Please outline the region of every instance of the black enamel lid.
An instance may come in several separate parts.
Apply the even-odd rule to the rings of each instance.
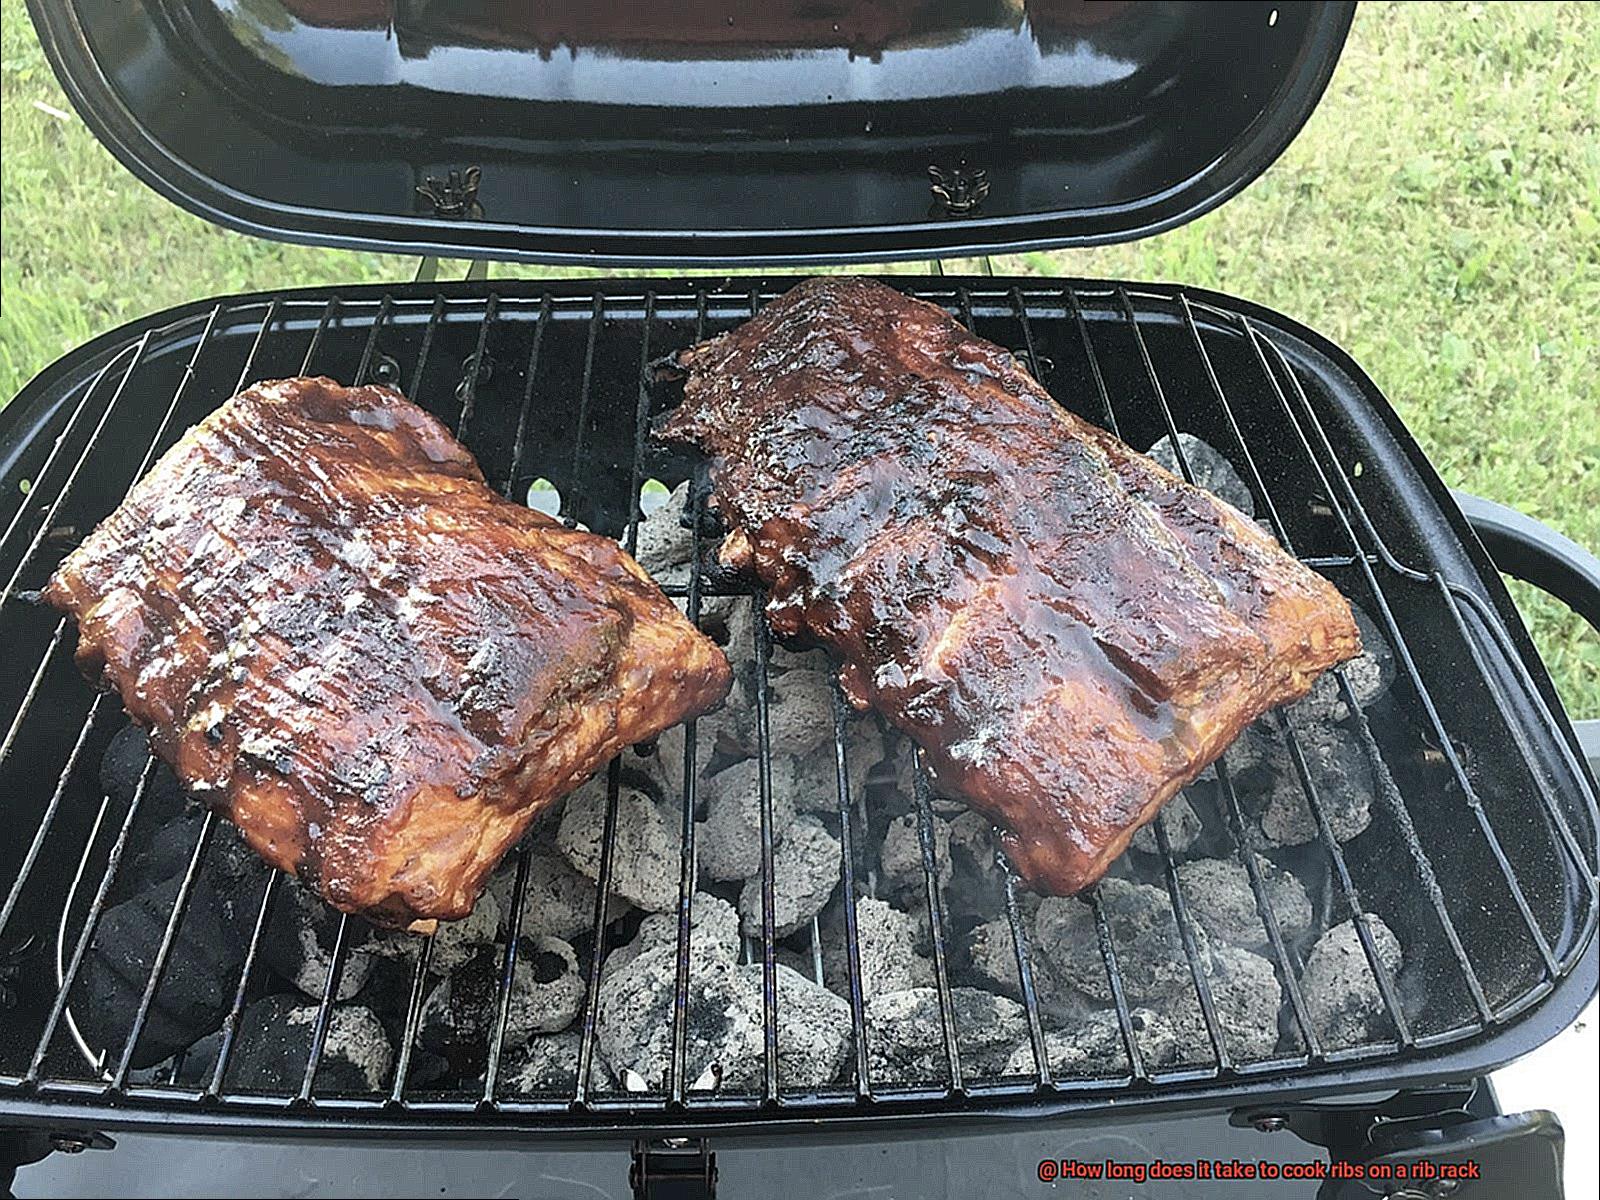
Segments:
[[[262,236],[367,249],[590,264],[688,266],[915,258],[1121,241],[1168,229],[1213,208],[1266,169],[1301,128],[1328,81],[1352,19],[1353,3],[1226,3],[1108,0],[144,0],[29,0],[35,24],[58,75],[89,126],[138,176],[181,205],[215,222]]]

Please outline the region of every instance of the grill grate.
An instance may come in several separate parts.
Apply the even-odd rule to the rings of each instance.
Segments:
[[[654,359],[746,318],[782,285],[532,285],[280,295],[225,301],[96,347],[11,470],[33,486],[6,494],[0,646],[18,669],[0,690],[0,774],[18,848],[1,859],[0,953],[41,968],[12,972],[18,1005],[0,1044],[0,1097],[126,1104],[214,1121],[231,1112],[564,1125],[740,1122],[776,1112],[813,1117],[964,1109],[974,1103],[1067,1107],[1334,1079],[1345,1065],[1391,1072],[1450,1046],[1470,1047],[1532,1008],[1571,974],[1592,940],[1596,910],[1595,796],[1542,688],[1464,557],[1450,558],[1395,479],[1411,469],[1374,412],[1340,397],[1350,368],[1268,317],[1192,293],[1131,286],[933,279],[913,288],[988,338],[1014,347],[1058,399],[1140,447],[1167,438],[1186,478],[1197,477],[1179,433],[1201,435],[1235,464],[1266,522],[1288,550],[1325,573],[1371,617],[1393,651],[1397,674],[1382,719],[1369,718],[1343,668],[1336,683],[1375,781],[1374,827],[1359,847],[1341,842],[1299,712],[1278,712],[1263,722],[1287,754],[1317,830],[1302,855],[1326,882],[1329,925],[1351,920],[1389,1034],[1330,1046],[1303,985],[1304,949],[1282,928],[1231,752],[1217,766],[1223,855],[1243,866],[1286,1007],[1278,1051],[1241,1058],[1215,991],[1193,895],[1163,821],[1155,823],[1155,867],[1134,876],[1165,890],[1206,1042],[1206,1062],[1175,1066],[1146,1061],[1125,955],[1101,888],[1087,895],[1124,1062],[1081,1078],[1051,1070],[1030,901],[1005,874],[1004,903],[1034,1071],[1000,1078],[964,1060],[955,935],[941,886],[935,802],[918,754],[912,799],[940,1029],[942,1079],[875,1080],[856,903],[842,904],[842,935],[852,1048],[845,1082],[823,1089],[791,1090],[781,1077],[770,662],[773,650],[764,621],[753,621],[761,863],[760,934],[746,948],[760,970],[762,1069],[755,1094],[705,1093],[687,1079],[699,783],[709,750],[688,722],[677,809],[681,841],[670,1056],[662,1088],[610,1091],[596,1055],[603,959],[615,903],[621,759],[608,767],[597,897],[589,935],[576,1081],[568,1094],[532,1097],[507,1091],[502,1068],[531,862],[528,843],[517,851],[481,1084],[444,1093],[411,1083],[436,939],[417,939],[390,1076],[371,1096],[332,1095],[319,1086],[342,979],[362,923],[340,918],[299,1086],[271,1095],[229,1089],[242,1013],[260,989],[264,940],[285,885],[271,874],[257,896],[215,1063],[199,1087],[137,1076],[132,1064],[197,885],[215,861],[219,819],[208,813],[191,847],[126,1040],[108,1047],[75,1019],[73,991],[124,862],[149,837],[139,818],[156,773],[149,761],[124,809],[93,779],[96,754],[124,722],[114,698],[91,694],[71,668],[68,623],[27,602],[72,543],[110,510],[181,430],[248,382],[297,372],[396,382],[456,429],[502,492],[515,498],[540,475],[557,482],[565,516],[637,547],[644,479],[689,480],[694,570],[668,590],[698,624],[711,597],[759,608],[759,598],[703,567],[709,542],[704,468],[648,442],[649,417],[671,398],[650,376]],[[873,891],[860,866],[871,814],[851,783],[848,707],[835,686],[831,699],[841,890],[854,902]],[[1402,938],[1407,965],[1394,972],[1374,932],[1380,918]],[[809,953],[822,981],[821,935],[813,917]]]

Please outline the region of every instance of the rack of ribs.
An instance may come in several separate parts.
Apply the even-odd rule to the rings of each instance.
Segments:
[[[718,703],[731,685],[729,664],[613,541],[571,529],[493,493],[470,454],[436,420],[392,390],[315,378],[257,384],[228,401],[181,439],[54,574],[44,598],[77,618],[79,665],[120,692],[125,708],[188,789],[222,809],[262,858],[298,876],[338,908],[393,927],[468,915],[492,868],[539,814],[625,748]]]
[[[874,707],[921,746],[935,787],[990,816],[1016,869],[1034,889],[1069,895],[1098,880],[1136,831],[1267,709],[1303,696],[1320,673],[1361,650],[1350,607],[1330,583],[1287,554],[1253,521],[1059,406],[1007,351],[971,335],[941,309],[869,280],[836,277],[803,282],[739,328],[683,352],[675,365],[687,374],[684,402],[657,425],[661,438],[695,445],[709,455],[714,503],[729,530],[720,554],[766,585],[768,625],[779,638],[823,645],[839,659],[842,691],[857,708]]]

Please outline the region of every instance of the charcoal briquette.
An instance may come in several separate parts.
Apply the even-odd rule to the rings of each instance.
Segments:
[[[242,899],[221,892],[204,874],[195,883],[184,918],[179,927],[131,1065],[138,1067],[154,1065],[218,1027],[230,1007],[248,939]],[[174,877],[105,910],[80,970],[74,1006],[77,1023],[91,1045],[119,1057],[131,1028],[181,885]]]
[[[1120,972],[1130,998],[1141,1002],[1167,995],[1193,985],[1186,954],[1173,914],[1169,895],[1161,888],[1111,877],[1098,884],[1098,894],[1111,934]],[[1034,922],[1039,951],[1066,983],[1097,1000],[1108,1003],[1112,997],[1092,907],[1081,898],[1047,897],[1040,905]],[[1203,930],[1193,931],[1202,951],[1208,941]]]
[[[1325,1048],[1345,1048],[1392,1036],[1394,1028],[1353,919],[1330,928],[1310,950],[1299,984],[1311,1022]],[[1389,927],[1378,916],[1368,913],[1365,918],[1378,962],[1393,979],[1405,962],[1402,944]]]
[[[287,879],[280,888],[263,933],[260,952],[264,962],[281,977],[314,1001],[324,996],[342,914],[293,879]],[[348,950],[339,981],[336,1000],[348,1000],[365,985],[371,971],[372,957],[358,947]],[[361,941],[366,929],[359,921],[350,923],[355,935],[347,934],[347,946]]]
[[[931,986],[875,995],[866,1004],[870,1076],[874,1083],[931,1083],[949,1080],[948,1059],[939,991]],[[995,1074],[1003,1069],[1019,1039],[1027,1032],[1025,1010],[1012,1000],[976,988],[956,986],[950,989],[958,1048],[964,1069],[975,1074]]]
[[[1205,441],[1185,431],[1177,433],[1178,447],[1174,446],[1170,435],[1161,438],[1146,451],[1147,455],[1175,474],[1182,475],[1180,460],[1188,466],[1195,484],[1231,505],[1247,516],[1254,517],[1256,511],[1252,493],[1228,458]]]
[[[101,758],[100,781],[103,792],[119,805],[128,805],[136,791],[152,754],[146,732],[137,726],[129,724],[113,736]],[[145,828],[160,827],[183,811],[189,800],[169,767],[158,759],[150,768],[150,776],[140,803],[141,823]]]
[[[243,1010],[227,1078],[229,1088],[280,1093],[298,1091],[310,1059],[318,1007],[293,994],[285,993],[264,997]],[[379,1091],[387,1083],[393,1062],[393,1049],[383,1026],[369,1008],[348,1003],[332,1008],[323,1053],[314,1082],[317,1095]]]
[[[837,886],[841,871],[840,844],[815,817],[799,816],[791,824],[783,842],[774,852],[773,863],[774,920],[776,936],[783,937],[797,930],[820,912]],[[763,901],[760,875],[747,880],[740,893],[738,903],[743,933],[759,937],[763,926]]]

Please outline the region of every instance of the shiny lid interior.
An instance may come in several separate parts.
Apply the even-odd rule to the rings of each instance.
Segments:
[[[96,133],[147,182],[206,218],[260,235],[367,248],[568,262],[710,264],[900,258],[1126,240],[1168,228],[1213,207],[1264,170],[1299,130],[1330,78],[1354,5],[1089,0],[578,0],[151,0],[138,6],[111,0],[33,1],[34,18],[57,72]]]

